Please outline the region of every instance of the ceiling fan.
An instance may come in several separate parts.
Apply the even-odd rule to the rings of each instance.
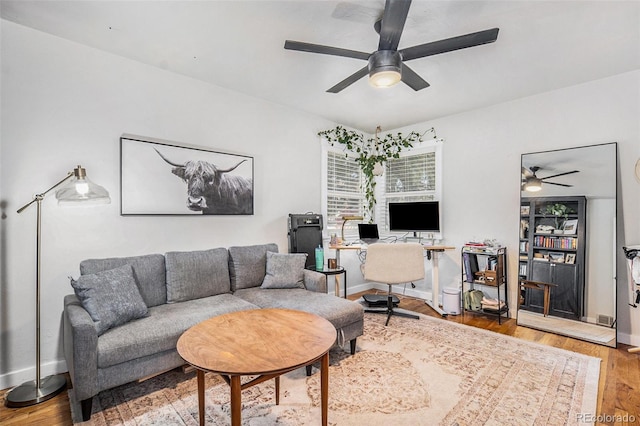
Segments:
[[[537,177],[536,173],[543,168],[538,166],[533,166],[529,169],[525,168],[527,167],[522,167],[522,189],[531,192],[536,192],[542,190],[542,183],[566,187],[572,187],[573,185],[566,184],[554,182],[548,182],[547,179],[555,178],[561,176],[567,175],[580,172],[579,170],[575,170],[561,173],[541,178]]]
[[[388,87],[402,81],[416,91],[426,88],[429,84],[404,63],[407,61],[489,43],[496,41],[499,29],[495,28],[397,50],[412,0],[386,0],[382,18],[374,23],[374,28],[379,35],[378,49],[371,53],[357,51],[296,41],[286,40],[284,47],[286,49],[353,58],[368,61],[368,65],[364,67],[326,91],[332,93],[337,93],[349,86],[369,73],[370,83],[375,87]]]

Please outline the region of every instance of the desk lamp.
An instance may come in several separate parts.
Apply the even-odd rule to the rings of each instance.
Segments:
[[[50,399],[66,388],[66,378],[61,375],[52,375],[41,379],[40,344],[40,292],[41,282],[40,278],[41,260],[41,204],[46,194],[66,182],[55,194],[60,205],[75,205],[106,204],[110,203],[109,194],[104,188],[91,182],[86,176],[86,170],[78,165],[74,170],[70,172],[60,181],[44,192],[34,195],[33,200],[17,210],[18,215],[35,202],[37,207],[36,220],[36,377],[35,381],[28,381],[14,388],[6,394],[5,405],[10,408],[24,407],[41,403]]]
[[[341,236],[343,243],[345,240],[344,231],[345,223],[350,220],[363,220],[363,216],[347,215],[345,215],[341,217],[343,221],[343,223],[341,229]]]

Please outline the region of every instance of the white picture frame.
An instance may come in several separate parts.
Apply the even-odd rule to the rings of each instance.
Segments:
[[[575,235],[577,232],[578,220],[576,219],[571,219],[569,220],[565,220],[563,224],[563,234],[571,235]]]

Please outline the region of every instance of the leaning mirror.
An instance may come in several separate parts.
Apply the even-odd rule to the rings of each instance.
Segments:
[[[519,304],[517,324],[609,346],[616,347],[616,284],[615,280],[617,173],[617,143],[610,143],[574,148],[523,154],[521,158],[521,189],[519,247]]]

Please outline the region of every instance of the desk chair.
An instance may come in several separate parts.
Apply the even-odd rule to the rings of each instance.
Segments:
[[[388,284],[388,289],[387,308],[385,311],[375,310],[364,310],[368,312],[387,314],[387,319],[385,325],[388,325],[391,316],[395,315],[417,319],[420,317],[402,312],[398,312],[393,309],[393,298],[391,289],[392,285],[407,283],[419,280],[425,278],[423,250],[422,244],[414,243],[402,243],[392,244],[376,243],[368,246],[364,268],[364,278],[368,281],[373,281]]]

